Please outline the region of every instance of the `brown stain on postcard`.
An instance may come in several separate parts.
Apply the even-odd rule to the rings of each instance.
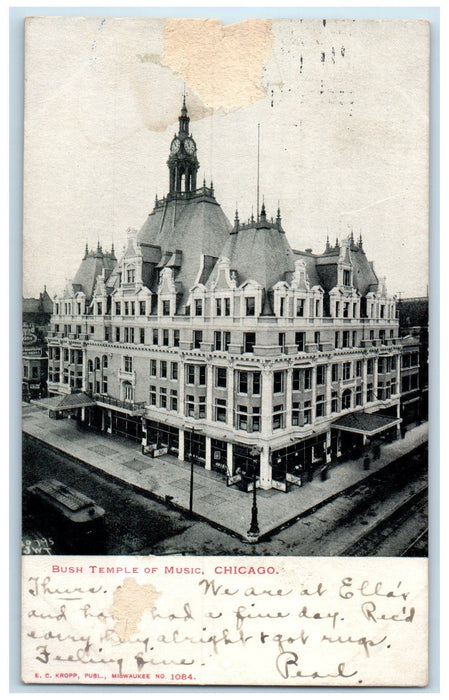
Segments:
[[[138,626],[145,612],[152,609],[161,594],[151,584],[139,585],[134,578],[126,578],[121,586],[116,587],[113,596],[113,602],[110,609],[111,614],[116,620],[114,628],[116,632],[122,640],[127,640],[138,631]]]
[[[224,26],[217,19],[189,19],[171,18],[166,21],[164,28],[164,51],[160,63],[183,77],[189,89],[193,90],[206,107],[227,112],[246,106],[261,98],[264,93],[263,78],[264,65],[272,51],[274,43],[274,37],[272,33],[272,21],[268,19],[250,19],[235,24]]]

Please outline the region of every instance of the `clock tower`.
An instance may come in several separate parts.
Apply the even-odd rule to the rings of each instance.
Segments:
[[[179,128],[178,133],[171,142],[170,153],[167,163],[169,170],[170,178],[169,197],[175,197],[178,195],[188,196],[196,191],[196,178],[199,167],[199,163],[197,157],[196,143],[189,133],[189,125],[190,119],[188,115],[184,95],[183,103],[179,120]]]

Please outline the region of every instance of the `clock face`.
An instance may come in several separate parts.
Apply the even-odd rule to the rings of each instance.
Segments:
[[[176,138],[172,141],[171,148],[171,153],[173,153],[173,154],[178,152],[180,148],[180,140],[177,138]]]
[[[192,155],[195,151],[195,144],[192,139],[189,138],[184,141],[184,149],[188,154]]]

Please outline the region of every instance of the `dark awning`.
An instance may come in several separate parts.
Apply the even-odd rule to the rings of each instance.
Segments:
[[[398,425],[401,423],[401,419],[374,413],[357,412],[343,416],[335,421],[331,427],[337,429],[360,434],[368,436],[372,436]]]
[[[31,403],[40,407],[56,412],[60,412],[80,408],[84,408],[90,406],[95,406],[96,402],[84,392],[78,392],[80,393],[69,394],[62,396],[58,396],[48,397],[44,399],[30,401]]]

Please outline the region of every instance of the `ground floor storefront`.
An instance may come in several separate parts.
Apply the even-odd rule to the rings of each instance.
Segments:
[[[397,409],[369,414],[362,412],[348,414],[335,421],[320,432],[314,432],[306,437],[284,436],[282,442],[278,441],[278,446],[273,441],[257,439],[251,444],[232,438],[213,436],[213,429],[203,425],[196,427],[182,423],[175,425],[147,418],[140,412],[95,405],[72,409],[71,414],[85,427],[102,433],[120,435],[141,444],[142,453],[154,458],[170,455],[180,460],[195,464],[218,474],[229,487],[234,486],[250,492],[255,486],[264,489],[275,489],[286,492],[292,488],[301,486],[317,477],[323,480],[327,478],[330,465],[345,459],[366,458],[370,450],[376,450],[381,444],[398,438],[401,434],[401,421]]]

